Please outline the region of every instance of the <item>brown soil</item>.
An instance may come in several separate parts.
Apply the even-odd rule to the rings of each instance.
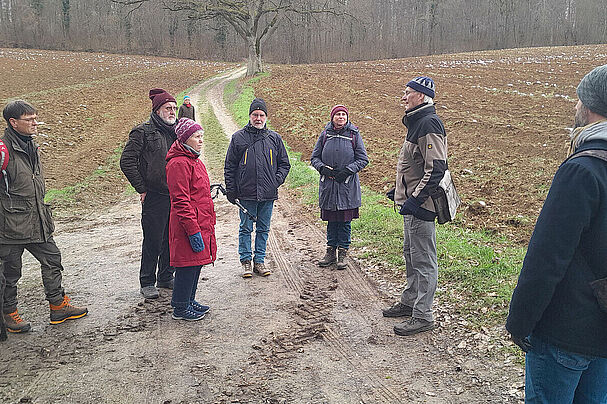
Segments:
[[[0,101],[3,105],[10,99],[24,99],[36,106],[40,121],[38,140],[44,165],[47,189],[60,189],[78,184],[79,189],[87,188],[72,199],[63,199],[53,203],[62,210],[56,213],[66,215],[68,211],[103,207],[115,200],[124,191],[127,181],[117,168],[116,149],[127,141],[130,129],[148,118],[151,108],[148,92],[151,88],[162,87],[175,96],[207,78],[233,68],[234,64],[164,58],[107,54],[13,49],[0,49],[0,71],[3,78],[3,84],[0,89]]]
[[[506,340],[491,342],[487,334],[495,330],[471,333],[452,311],[437,307],[438,330],[407,338],[395,337],[391,328],[398,320],[381,318],[380,311],[403,285],[386,279],[351,260],[347,270],[318,269],[316,261],[324,245],[324,235],[298,207],[297,202],[283,191],[276,207],[269,241],[268,262],[274,273],[268,278],[255,277],[246,281],[240,278],[237,245],[238,216],[235,208],[222,198],[216,201],[219,258],[214,266],[205,268],[198,286],[198,299],[213,306],[210,314],[203,321],[191,324],[170,319],[170,292],[163,289],[160,300],[144,302],[139,295],[138,280],[141,235],[138,198],[134,195],[119,199],[118,204],[59,221],[55,238],[64,255],[64,285],[76,304],[86,304],[90,311],[88,317],[56,326],[49,326],[37,262],[27,254],[19,290],[20,312],[34,325],[31,333],[10,336],[7,342],[0,344],[0,402],[61,403],[395,403],[411,402],[442,403],[518,402],[522,393],[521,371],[511,356],[497,352]],[[216,106],[223,101],[211,91],[208,102]]]
[[[566,155],[576,100],[575,89],[583,75],[598,65],[607,64],[607,45],[590,46],[518,49],[363,62],[313,65],[271,65],[271,75],[255,84],[255,94],[267,100],[271,123],[294,150],[300,151],[308,158],[334,104],[343,103],[349,107],[351,121],[360,127],[371,163],[362,173],[362,182],[379,192],[384,192],[393,186],[396,161],[405,131],[401,121],[404,110],[401,97],[407,81],[419,75],[431,76],[435,80],[437,89],[436,103],[438,113],[445,123],[449,142],[449,164],[464,202],[463,226],[504,234],[517,243],[526,244],[556,169]],[[485,201],[488,208],[478,211],[464,209],[477,201]]]

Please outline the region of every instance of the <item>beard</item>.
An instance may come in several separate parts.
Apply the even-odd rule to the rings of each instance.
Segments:
[[[166,117],[168,118],[161,117],[161,118],[166,124],[171,125],[175,124],[176,120],[176,117]]]
[[[576,112],[574,120],[574,128],[582,127],[588,125],[589,121],[588,112],[589,112],[587,108],[583,105]]]

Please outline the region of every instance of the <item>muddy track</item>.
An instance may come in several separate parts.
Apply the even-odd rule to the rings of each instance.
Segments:
[[[161,299],[146,301],[139,296],[138,275],[141,236],[139,204],[134,194],[108,209],[78,219],[58,223],[56,239],[65,260],[64,285],[76,304],[87,303],[91,314],[83,319],[55,326],[48,325],[48,309],[43,299],[38,263],[27,255],[19,291],[19,311],[34,325],[31,334],[9,335],[9,341],[0,345],[0,402],[151,403],[385,403],[421,402],[436,403],[517,402],[512,386],[520,382],[519,370],[476,356],[467,357],[465,363],[454,353],[446,328],[404,339],[392,335],[394,320],[382,318],[380,310],[388,300],[377,283],[365,274],[365,263],[350,259],[346,271],[318,267],[316,263],[325,250],[325,232],[298,207],[293,191],[283,186],[275,208],[266,261],[274,273],[268,278],[241,279],[237,249],[238,215],[235,207],[222,198],[216,200],[218,253],[216,265],[204,268],[198,286],[198,299],[213,308],[201,323],[176,322],[170,318],[170,291],[161,289]],[[215,111],[225,110],[221,96],[226,76],[201,85]],[[225,128],[235,128],[226,122],[220,111],[216,113]]]

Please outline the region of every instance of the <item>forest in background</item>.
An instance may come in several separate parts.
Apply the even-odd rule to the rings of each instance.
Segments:
[[[380,59],[487,49],[607,43],[607,8],[602,0],[334,0],[334,8],[347,14],[292,14],[280,20],[264,45],[262,56],[266,62],[283,63],[304,63]],[[144,2],[136,9],[108,0],[0,0],[0,46],[11,47],[156,55],[211,60],[235,61],[247,57],[247,49],[229,24],[218,19],[210,20],[188,19],[188,11],[169,11],[162,5],[171,3],[152,0]],[[302,9],[310,6],[310,2],[291,0],[292,4]]]

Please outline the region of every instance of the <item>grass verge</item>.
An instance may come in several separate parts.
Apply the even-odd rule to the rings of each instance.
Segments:
[[[511,246],[508,240],[480,232],[467,230],[459,219],[448,224],[437,226],[437,245],[439,261],[439,288],[437,295],[442,302],[455,306],[459,316],[463,318],[476,329],[483,327],[497,327],[505,323],[510,298],[524,257],[525,249]],[[361,218],[352,222],[353,245],[359,249],[361,258],[404,270],[405,264],[402,255],[402,216],[395,212],[391,203],[385,196],[363,187],[362,197]],[[299,192],[301,202],[317,211],[317,195],[318,173],[301,159],[301,154],[293,152],[287,147],[292,167],[287,179],[287,186]],[[248,108],[255,95],[250,81],[234,82],[227,86],[224,96],[231,112],[243,126],[248,120]],[[268,74],[251,79],[260,80]]]

